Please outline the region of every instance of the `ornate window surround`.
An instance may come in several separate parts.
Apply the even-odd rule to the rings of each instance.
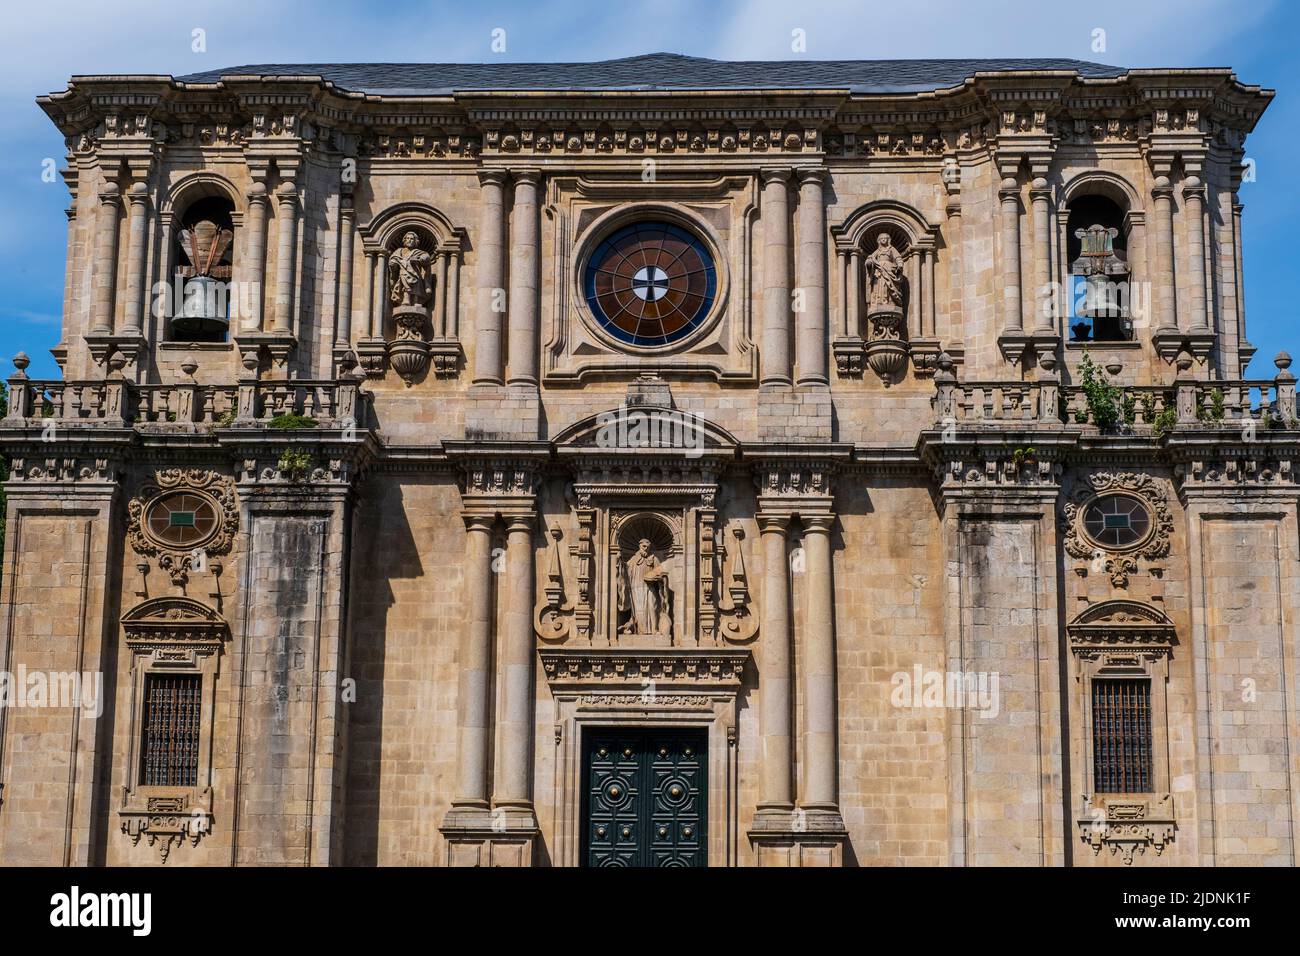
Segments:
[[[1165,483],[1157,477],[1142,473],[1097,472],[1088,476],[1083,484],[1073,494],[1063,509],[1063,547],[1068,555],[1081,559],[1103,559],[1103,566],[1115,588],[1127,588],[1129,576],[1138,572],[1137,557],[1154,560],[1166,557],[1169,553],[1174,522]],[[1088,505],[1097,499],[1110,494],[1123,494],[1140,500],[1149,509],[1152,528],[1149,534],[1130,546],[1108,549],[1094,543],[1083,528],[1083,517]]]
[[[156,558],[159,567],[167,572],[173,584],[183,586],[191,572],[203,570],[200,563],[210,557],[228,554],[231,550],[239,522],[234,480],[230,477],[211,470],[170,468],[156,472],[154,481],[143,486],[140,491],[128,504],[127,538],[135,552],[143,556]],[[176,492],[185,492],[205,498],[212,504],[219,517],[218,526],[212,535],[194,548],[179,548],[152,535],[148,530],[146,518],[152,505],[162,498]]]
[[[212,766],[215,688],[223,646],[231,632],[221,615],[197,601],[184,597],[160,597],[142,602],[122,616],[124,641],[131,654],[129,728],[127,760],[120,807],[121,830],[137,845],[143,836],[151,847],[157,847],[165,864],[172,849],[188,839],[194,847],[210,831],[213,817]],[[194,787],[147,786],[141,783],[141,771],[145,681],[150,674],[193,674],[201,680],[199,766]]]
[[[1083,816],[1077,820],[1081,840],[1097,854],[1106,846],[1128,866],[1136,853],[1144,854],[1149,846],[1159,856],[1177,831],[1170,788],[1167,694],[1170,658],[1178,641],[1173,623],[1160,610],[1134,600],[1111,600],[1084,609],[1066,628],[1077,688],[1076,705],[1081,718],[1082,766],[1076,771],[1083,786]],[[1152,791],[1148,793],[1101,794],[1093,793],[1093,681],[1119,678],[1141,678],[1151,681]]]
[[[752,246],[757,205],[757,177],[726,174],[708,179],[641,181],[635,172],[619,179],[559,175],[549,179],[543,212],[553,253],[552,282],[567,294],[554,296],[553,312],[544,319],[542,365],[543,383],[560,386],[580,385],[591,378],[624,378],[645,371],[648,364],[664,376],[703,378],[726,383],[750,384],[757,381],[758,355],[754,340],[752,297],[745,293],[752,279]],[[582,282],[589,253],[612,231],[632,221],[658,219],[686,228],[699,238],[713,257],[718,286],[711,311],[693,334],[647,355],[640,349],[631,351],[602,331],[587,309]]]

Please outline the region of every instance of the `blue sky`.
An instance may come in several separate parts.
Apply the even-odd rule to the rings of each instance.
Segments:
[[[51,157],[63,165],[63,139],[33,102],[37,95],[62,89],[72,73],[186,73],[257,62],[382,61],[443,62],[592,60],[664,51],[725,59],[792,58],[791,31],[805,30],[808,59],[931,57],[1064,56],[1134,67],[1229,66],[1244,80],[1279,92],[1246,148],[1256,163],[1257,181],[1242,185],[1248,338],[1260,349],[1247,375],[1271,378],[1276,351],[1300,349],[1300,340],[1292,335],[1293,307],[1285,291],[1297,268],[1294,224],[1300,221],[1290,131],[1300,127],[1300,62],[1294,39],[1300,35],[1300,5],[1286,0],[1181,0],[1174,2],[1092,0],[1077,4],[964,0],[835,2],[773,0],[615,3],[479,2],[332,2],[328,0],[247,0],[113,3],[64,0],[58,3],[27,3],[6,19],[0,56],[0,376],[12,373],[11,356],[21,348],[31,356],[33,377],[58,377],[48,349],[58,342],[62,298],[68,195],[62,180],[42,181],[42,163]],[[506,52],[492,52],[493,30],[505,29]],[[192,31],[205,30],[206,52],[192,51]],[[1096,28],[1105,29],[1106,51],[1092,50]]]

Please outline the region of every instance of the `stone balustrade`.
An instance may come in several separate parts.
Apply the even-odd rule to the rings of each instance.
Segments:
[[[193,380],[193,364],[188,367],[188,380],[165,384],[135,384],[112,372],[106,380],[89,382],[29,379],[24,373],[29,361],[21,353],[15,359],[16,372],[9,380],[9,409],[3,423],[10,425],[32,421],[126,426],[164,423],[219,427],[266,426],[279,416],[292,414],[311,418],[321,425],[339,427],[365,427],[368,420],[368,395],[360,390],[358,380],[348,374],[336,380],[266,380],[246,378],[235,384],[201,384]]]
[[[1283,351],[1274,359],[1278,369],[1275,379],[1203,380],[1188,377],[1190,360],[1179,364],[1177,377],[1171,385],[1115,386],[1110,398],[1115,420],[1108,428],[1166,430],[1178,426],[1236,426],[1251,420],[1264,427],[1289,428],[1297,426],[1295,377],[1289,370],[1291,357]],[[1098,425],[1097,416],[1081,384],[1062,385],[1053,378],[1037,381],[958,382],[949,359],[943,355],[936,378],[936,395],[932,401],[937,427],[956,425],[969,426],[1012,427],[1037,423],[1047,425]]]

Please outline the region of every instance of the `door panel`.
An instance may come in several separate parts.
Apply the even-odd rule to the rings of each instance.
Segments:
[[[658,867],[703,866],[707,864],[706,820],[707,816],[706,734],[701,730],[596,730],[586,731],[584,749],[583,865],[590,866]]]

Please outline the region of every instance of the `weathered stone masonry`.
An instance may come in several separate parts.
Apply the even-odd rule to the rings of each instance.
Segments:
[[[1072,61],[913,63],[903,84],[887,64],[729,64],[659,55],[614,64],[246,68],[188,77],[79,77],[39,102],[66,137],[69,239],[59,381],[34,381],[18,356],[0,442],[12,463],[0,603],[0,672],[103,674],[102,714],[62,702],[0,707],[0,863],[144,865],[1063,865],[1294,865],[1300,795],[1295,377],[1283,352],[1270,379],[1248,380],[1240,233],[1243,144],[1273,95],[1222,70],[1129,71]],[[195,702],[183,736],[162,740],[149,724],[164,691]],[[159,304],[158,284],[230,289],[230,309]],[[1111,754],[1113,706],[1129,716],[1141,766]],[[1115,313],[1068,302],[1080,287],[1124,289]],[[1113,385],[1109,399],[1083,387],[1094,373]],[[677,445],[635,431],[652,418]]]

